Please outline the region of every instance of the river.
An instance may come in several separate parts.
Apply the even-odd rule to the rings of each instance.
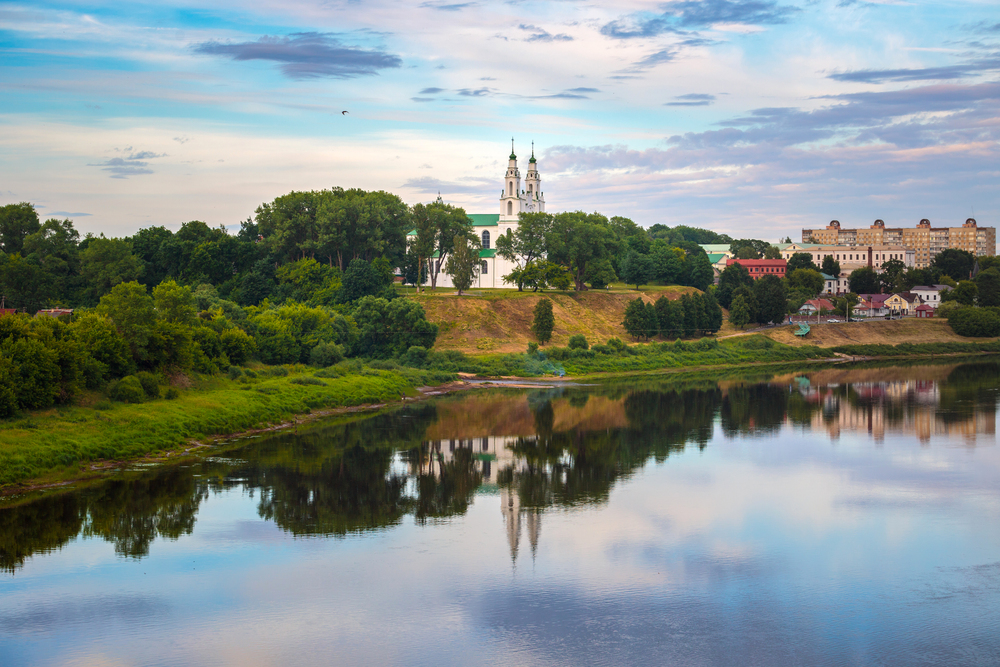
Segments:
[[[97,483],[7,501],[0,509],[0,665],[28,665],[1000,665],[1000,456],[995,442],[1000,363],[975,360],[907,366],[870,365],[723,377],[677,375],[587,386],[477,390],[370,415],[349,415],[285,432],[225,442],[210,457],[181,465],[123,470]]]

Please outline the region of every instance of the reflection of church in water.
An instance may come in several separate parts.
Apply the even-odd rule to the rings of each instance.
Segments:
[[[513,445],[524,438],[513,436],[484,436],[484,437],[427,441],[423,443],[428,455],[421,458],[418,469],[411,472],[438,476],[442,467],[454,461],[456,452],[463,449],[471,453],[482,476],[482,482],[478,495],[498,495],[512,560],[516,561],[523,538],[527,539],[532,557],[536,556],[541,526],[541,510],[536,508],[522,508],[519,494],[515,490],[498,486],[500,471],[523,472],[527,467],[526,463],[513,453]]]

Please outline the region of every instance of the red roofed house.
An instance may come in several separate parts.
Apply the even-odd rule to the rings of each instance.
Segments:
[[[726,264],[727,267],[735,263],[740,264],[746,268],[752,278],[756,280],[764,275],[774,275],[782,279],[786,273],[787,262],[783,259],[742,259],[728,258]]]
[[[915,309],[915,314],[917,318],[930,318],[934,317],[935,309],[931,306],[927,304],[922,304]]]
[[[803,315],[814,315],[823,311],[824,310],[830,313],[834,312],[835,306],[830,300],[819,298],[821,299],[812,299],[805,302],[800,308],[798,312]]]

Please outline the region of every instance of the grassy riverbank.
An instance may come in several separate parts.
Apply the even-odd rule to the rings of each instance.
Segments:
[[[4,422],[0,434],[0,486],[42,476],[73,477],[89,469],[88,463],[101,460],[121,461],[184,446],[192,439],[235,433],[286,420],[295,415],[322,409],[399,401],[402,395],[414,395],[416,387],[444,382],[453,377],[444,373],[411,369],[382,370],[350,367],[317,372],[307,367],[281,368],[289,373],[284,377],[228,379],[220,376],[197,380],[174,399],[159,399],[137,404],[110,403],[97,394],[86,396],[75,405],[35,413]]]

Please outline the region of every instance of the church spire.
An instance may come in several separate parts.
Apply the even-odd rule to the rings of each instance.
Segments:
[[[512,137],[512,149],[509,160],[514,160],[516,159],[516,155],[514,151],[514,137]]]
[[[536,160],[534,154],[534,143],[532,140],[531,158],[530,156],[529,163],[532,164],[536,163]]]

